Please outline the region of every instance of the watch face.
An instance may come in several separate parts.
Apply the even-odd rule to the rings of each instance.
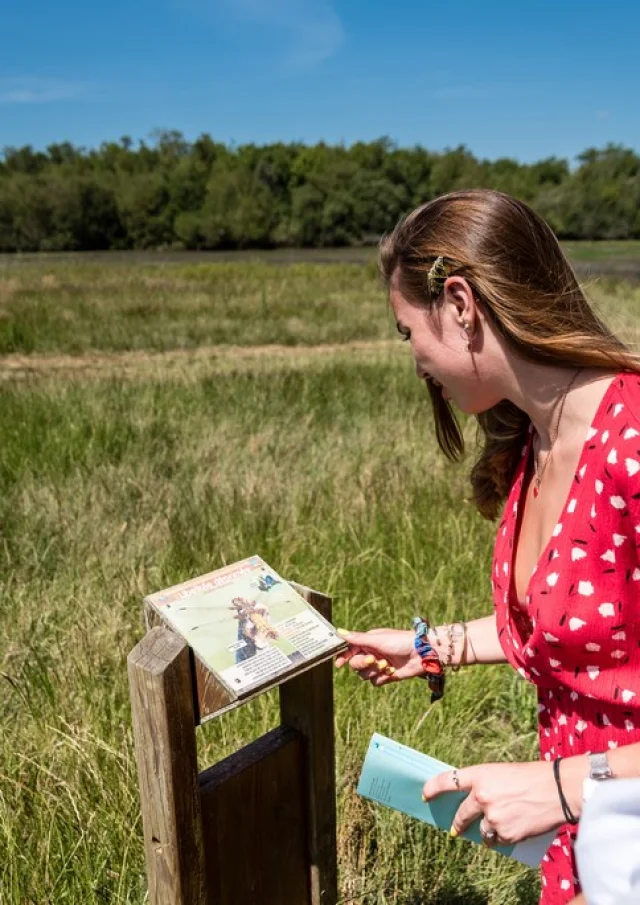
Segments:
[[[611,778],[613,777],[613,773],[609,764],[607,757],[605,753],[589,754],[590,772],[590,778],[599,781]]]

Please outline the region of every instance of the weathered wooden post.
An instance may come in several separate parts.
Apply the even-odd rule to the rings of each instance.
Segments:
[[[197,766],[193,694],[189,649],[184,640],[166,628],[156,627],[151,630],[129,655],[128,666],[136,757],[138,770],[150,902],[156,905],[193,905],[206,902],[205,860]]]
[[[150,905],[336,905],[337,894],[336,818],[332,664],[325,659],[279,684],[281,725],[218,763],[200,772],[196,760],[196,725],[245,701],[229,701],[216,675],[199,660],[181,635],[157,620],[157,613],[147,606],[148,633],[129,655],[128,666],[136,755],[138,767]],[[330,622],[332,601],[327,596],[295,584],[291,585]]]

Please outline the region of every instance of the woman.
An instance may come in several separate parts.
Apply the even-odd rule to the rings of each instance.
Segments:
[[[538,688],[541,761],[521,764],[484,764],[442,774],[424,785],[425,799],[456,788],[468,792],[453,822],[452,835],[460,834],[478,817],[486,844],[512,843],[557,827],[558,834],[543,861],[542,902],[547,905],[566,903],[579,892],[573,854],[574,828],[582,808],[584,778],[640,776],[640,559],[640,361],[600,322],[590,308],[549,226],[523,203],[495,191],[467,191],[442,196],[410,213],[380,245],[381,269],[400,334],[410,344],[419,378],[427,383],[433,407],[437,440],[445,454],[456,459],[464,443],[449,403],[476,417],[485,443],[471,474],[474,501],[482,516],[499,520],[492,567],[493,613],[471,622],[431,628],[416,644],[413,632],[388,629],[344,633],[350,649],[337,660],[377,686],[425,674],[435,692],[433,669],[507,661]]]

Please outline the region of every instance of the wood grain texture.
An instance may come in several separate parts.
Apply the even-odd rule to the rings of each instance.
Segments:
[[[330,661],[318,664],[311,670],[289,680],[280,686],[280,707],[282,724],[298,730],[304,740],[304,775],[306,791],[307,832],[309,844],[311,905],[335,905],[338,897],[337,870],[335,755],[333,700],[333,667]],[[331,621],[331,598],[300,585],[293,585],[327,620]]]
[[[128,656],[128,665],[135,747],[141,797],[143,830],[150,905],[204,905],[206,885],[203,838],[197,768],[192,676],[188,645],[180,636],[161,627],[154,627]]]
[[[207,905],[310,905],[306,810],[305,805],[303,739],[290,728],[278,727],[201,774],[200,783],[206,861],[209,866]]]

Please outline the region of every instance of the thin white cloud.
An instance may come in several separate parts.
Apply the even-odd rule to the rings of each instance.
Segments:
[[[49,103],[80,98],[86,93],[86,86],[78,83],[66,82],[36,77],[0,77],[0,104],[34,104]]]
[[[281,32],[285,39],[285,68],[297,71],[311,69],[336,53],[345,41],[345,33],[339,16],[328,0],[214,0],[214,5],[230,18],[244,23],[268,27]]]

